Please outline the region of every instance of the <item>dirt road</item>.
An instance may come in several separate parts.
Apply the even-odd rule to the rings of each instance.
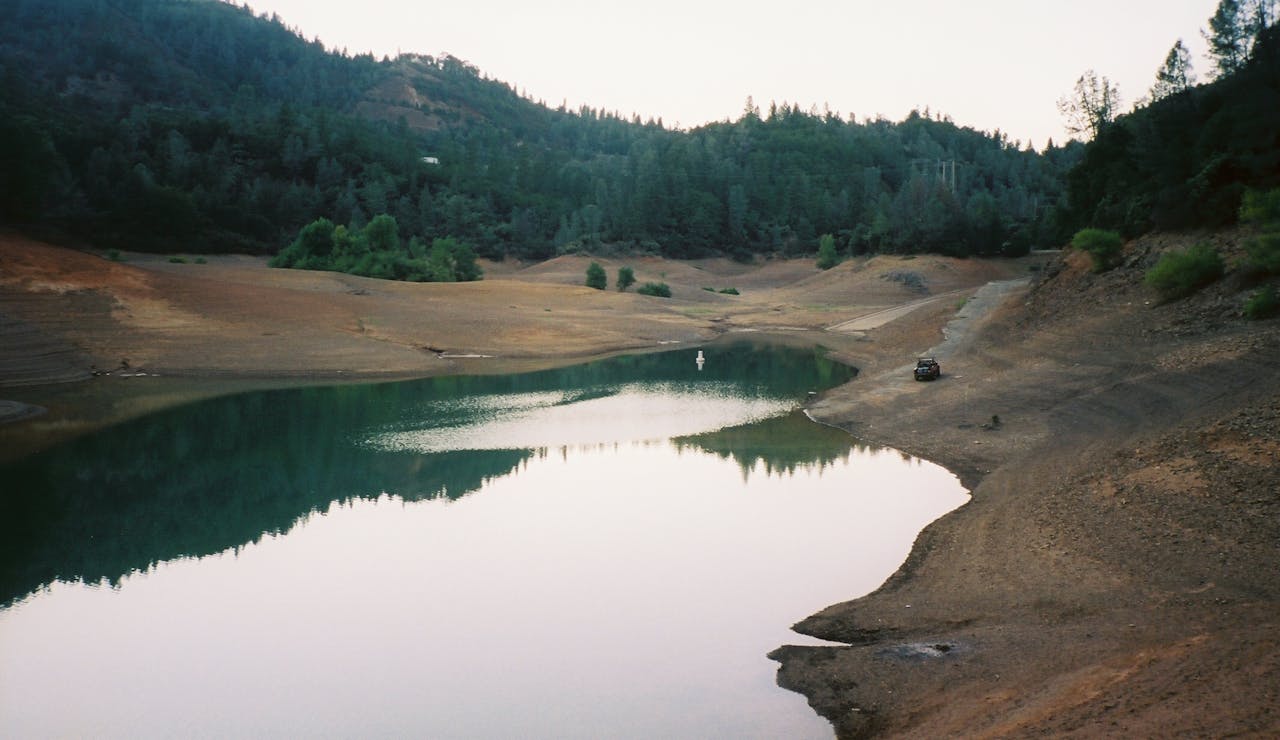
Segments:
[[[886,307],[854,318],[829,327],[827,331],[838,332],[864,332],[878,328],[890,322],[903,317],[919,308],[929,305],[948,298],[958,297],[969,291],[965,290],[960,290],[916,300],[903,304]]]

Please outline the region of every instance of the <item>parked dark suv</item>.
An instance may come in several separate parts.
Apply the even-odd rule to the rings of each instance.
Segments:
[[[931,357],[927,357],[918,359],[914,372],[914,377],[916,381],[930,380],[934,380],[941,376],[940,366],[936,359]]]

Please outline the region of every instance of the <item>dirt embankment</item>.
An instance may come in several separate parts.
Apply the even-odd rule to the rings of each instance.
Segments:
[[[825,398],[813,412],[863,437],[943,462],[974,486],[972,503],[925,529],[905,566],[871,596],[827,609],[796,626],[802,632],[851,645],[837,648],[780,648],[780,683],[803,693],[843,736],[1204,736],[1280,734],[1280,463],[1280,324],[1241,320],[1238,310],[1249,289],[1237,272],[1191,299],[1160,306],[1141,284],[1142,274],[1164,250],[1190,243],[1191,238],[1151,237],[1128,246],[1126,266],[1104,275],[1091,274],[1084,256],[1068,253],[1045,278],[968,329],[967,341],[940,343],[944,377],[936,383],[915,383],[891,361],[866,368],[855,383]],[[1232,259],[1239,259],[1238,233],[1210,237]]]

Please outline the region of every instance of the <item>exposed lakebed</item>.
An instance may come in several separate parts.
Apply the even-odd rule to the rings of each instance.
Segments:
[[[819,737],[832,733],[798,696],[775,687],[769,649],[806,640],[787,628],[816,609],[873,590],[901,563],[920,528],[968,499],[955,477],[939,467],[889,450],[860,449],[846,433],[813,423],[798,410],[808,394],[843,383],[853,372],[817,351],[739,343],[709,346],[701,368],[690,350],[622,357],[560,370],[507,376],[452,377],[383,385],[297,389],[235,396],[183,407],[104,431],[6,468],[0,590],[0,735],[299,735],[467,737]]]

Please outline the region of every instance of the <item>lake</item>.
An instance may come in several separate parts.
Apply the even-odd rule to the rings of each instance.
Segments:
[[[89,436],[0,470],[0,736],[407,736],[441,738],[801,738],[833,735],[800,696],[777,688],[767,652],[782,644],[817,644],[787,628],[819,608],[874,590],[901,564],[921,527],[968,500],[955,475],[892,450],[860,448],[847,433],[809,421],[801,409],[806,397],[851,379],[853,371],[815,351],[740,342],[706,345],[704,364],[689,350],[627,356],[552,371],[252,393],[177,408]]]

